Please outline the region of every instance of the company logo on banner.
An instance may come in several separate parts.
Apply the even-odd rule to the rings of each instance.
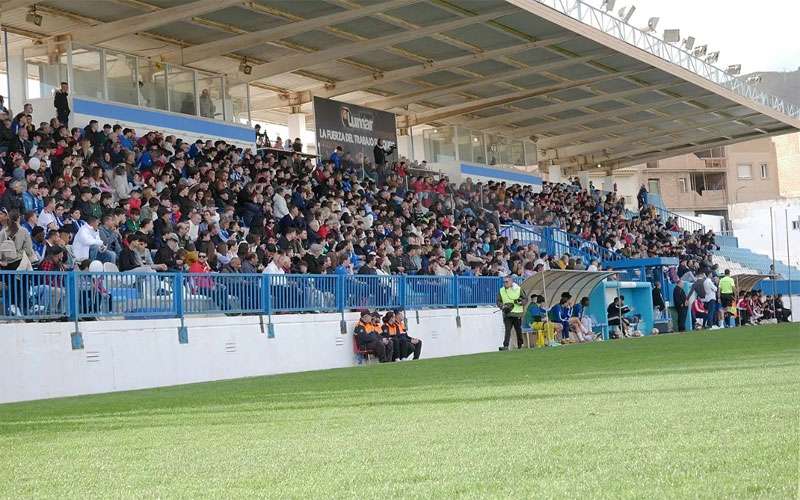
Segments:
[[[359,114],[352,112],[348,106],[341,106],[341,112],[342,124],[347,128],[356,128],[372,132],[373,126],[374,119],[372,113],[363,113]]]
[[[340,102],[333,100],[314,97],[314,112],[316,129],[317,151],[321,158],[328,159],[337,146],[341,146],[345,153],[350,153],[354,162],[360,163],[363,157],[369,163],[374,162],[374,148],[377,143],[378,139],[382,139],[386,149],[396,145],[397,139],[396,132],[395,115],[392,113]]]

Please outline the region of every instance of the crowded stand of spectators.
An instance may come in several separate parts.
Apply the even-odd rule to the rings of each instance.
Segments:
[[[542,190],[499,182],[450,184],[445,176],[410,176],[406,160],[371,165],[363,171],[364,160],[338,148],[330,157],[317,160],[302,153],[301,140],[272,142],[256,128],[257,143],[275,147],[253,151],[218,141],[186,142],[172,135],[91,121],[83,127],[66,128],[57,118],[34,125],[30,103],[14,116],[0,111],[0,270],[85,270],[94,262],[114,264],[121,271],[210,273],[331,274],[387,275],[392,274],[499,276],[510,274],[526,277],[544,269],[600,269],[599,260],[589,263],[571,255],[546,255],[534,244],[527,245],[500,235],[500,225],[511,222],[558,227],[584,240],[628,257],[677,256],[682,260],[674,279],[712,271],[710,253],[715,248],[713,232],[681,232],[674,220],[661,221],[653,208],[644,203],[636,214],[627,213],[623,198],[614,193],[582,188],[576,178],[568,184],[544,183]],[[285,150],[286,154],[274,154],[271,149]]]

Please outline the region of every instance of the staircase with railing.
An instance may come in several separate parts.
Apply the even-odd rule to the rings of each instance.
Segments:
[[[668,210],[659,194],[651,193],[648,196],[648,205],[654,207],[660,219],[665,222],[669,219],[676,219],[679,229],[692,232],[699,230],[706,230],[705,225],[675,213]]]
[[[571,256],[581,258],[585,265],[589,265],[594,259],[603,263],[625,259],[625,257],[618,253],[601,246],[596,243],[584,239],[579,236],[554,227],[546,226],[537,226],[518,223],[513,223],[501,227],[501,234],[512,240],[516,239],[525,244],[535,244],[548,255],[559,256],[567,253]]]

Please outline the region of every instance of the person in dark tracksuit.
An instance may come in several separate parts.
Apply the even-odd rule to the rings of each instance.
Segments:
[[[683,281],[679,279],[673,291],[673,303],[677,312],[677,330],[681,332],[685,331],[685,328],[688,311],[688,298],[683,288]]]
[[[61,82],[60,89],[56,90],[54,94],[54,106],[56,110],[57,118],[61,125],[68,127],[69,117],[71,111],[69,105],[68,96],[69,88],[67,82]]]
[[[373,352],[381,363],[392,361],[393,349],[392,342],[382,337],[382,330],[379,324],[379,317],[375,318],[370,312],[362,312],[361,319],[356,325],[354,332],[357,338],[357,342],[361,349]]]
[[[422,343],[420,339],[413,338],[408,335],[406,330],[402,313],[398,311],[393,312],[389,311],[383,318],[383,336],[393,341],[394,359],[404,359],[413,353],[413,359],[419,359],[421,353]]]

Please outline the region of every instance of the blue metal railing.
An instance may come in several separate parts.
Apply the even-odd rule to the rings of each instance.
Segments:
[[[131,319],[178,318],[201,314],[270,314],[286,312],[333,312],[364,309],[410,309],[471,307],[495,304],[497,292],[503,281],[497,277],[435,276],[309,275],[144,273],[32,272],[0,272],[0,320],[45,320],[68,319],[72,321],[110,317]]]
[[[594,260],[603,262],[620,260],[624,258],[621,254],[584,239],[578,235],[570,233],[554,227],[544,226],[535,226],[516,223],[505,225],[501,230],[501,234],[511,239],[516,239],[525,244],[536,244],[541,250],[546,252],[550,255],[562,255],[567,252],[572,256],[581,258],[587,266]]]
[[[592,241],[586,240],[580,236],[571,233],[567,233],[557,229],[556,232],[562,232],[566,234],[566,238],[569,243],[570,248],[575,252],[579,252],[584,258],[584,260],[615,261],[624,259],[625,257],[615,251],[606,248]]]
[[[21,272],[0,272],[0,290],[2,290],[2,309],[6,315],[10,315],[22,319],[55,319],[65,317],[70,309],[70,299],[77,294],[70,293],[75,290],[74,276],[70,273],[57,272],[49,273],[23,271]]]
[[[660,219],[665,222],[669,219],[675,219],[679,228],[682,230],[693,232],[699,230],[705,230],[705,226],[702,224],[668,210],[659,194],[652,193],[648,193],[648,205],[654,207]]]
[[[495,303],[497,294],[499,289],[502,285],[502,278],[498,277],[482,277],[478,278],[472,277],[457,277],[458,295],[458,306],[472,306],[487,305]]]

